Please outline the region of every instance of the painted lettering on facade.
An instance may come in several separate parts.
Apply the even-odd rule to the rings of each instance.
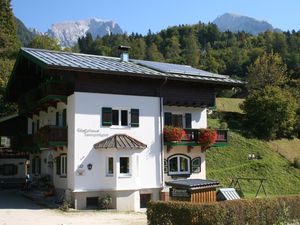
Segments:
[[[89,137],[106,137],[110,136],[108,134],[100,133],[100,132],[99,128],[98,130],[92,129],[88,129],[78,128],[77,131],[78,133],[82,133],[84,136]]]

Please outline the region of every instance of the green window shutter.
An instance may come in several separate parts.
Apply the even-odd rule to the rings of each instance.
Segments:
[[[62,119],[63,121],[62,120],[63,124],[62,123],[63,127],[67,126],[67,112],[65,108],[63,111]]]
[[[166,112],[164,114],[164,125],[167,126],[172,126],[172,113]]]
[[[104,107],[102,109],[102,126],[111,126],[112,124],[112,108]]]
[[[191,113],[186,113],[185,116],[185,127],[188,128],[192,128],[192,125],[191,127],[192,124],[191,125],[192,122],[192,117]]]
[[[131,127],[139,127],[139,109],[131,109]]]
[[[61,167],[60,156],[59,156],[57,157],[56,158],[56,174],[59,175],[60,175]]]

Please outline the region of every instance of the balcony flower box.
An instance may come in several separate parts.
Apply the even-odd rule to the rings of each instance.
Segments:
[[[179,127],[167,126],[165,126],[164,129],[163,133],[164,135],[164,140],[167,142],[180,142],[185,135],[186,137],[186,133],[184,129]]]
[[[208,148],[216,143],[218,135],[216,130],[208,129],[199,129],[198,139],[197,143],[204,147],[201,148],[204,150],[208,149]]]

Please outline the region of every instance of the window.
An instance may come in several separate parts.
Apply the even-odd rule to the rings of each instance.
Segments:
[[[31,133],[33,135],[35,130],[35,126],[34,122],[32,122]]]
[[[32,174],[37,175],[39,175],[41,172],[41,159],[38,157],[34,157],[31,162],[32,166],[31,164],[32,168]]]
[[[61,155],[57,157],[56,158],[56,174],[61,176],[66,177],[67,175],[67,155]]]
[[[192,172],[195,173],[200,173],[201,171],[201,158],[199,157],[195,158],[192,160]]]
[[[131,127],[139,127],[139,109],[131,109],[130,112],[130,118],[129,116],[129,111],[124,109],[115,109],[103,107],[102,110],[102,126],[128,126],[130,123]]]
[[[59,126],[60,117],[60,113],[58,112],[56,112],[56,126]]]
[[[126,110],[121,110],[121,126],[128,126],[128,111]]]
[[[170,126],[179,127],[183,128],[183,127],[187,128],[191,128],[192,118],[192,114],[190,113],[185,113],[183,117],[183,114],[173,114],[169,112],[165,112],[164,115],[164,122],[165,126]],[[185,122],[183,119],[184,116],[185,120]],[[184,125],[183,121],[184,122],[186,123]]]
[[[168,159],[168,163],[169,175],[189,175],[190,173],[190,158],[186,156],[182,155],[173,155]]]
[[[61,168],[60,172],[60,175],[63,176],[67,176],[67,155],[61,155],[60,158],[60,170]]]
[[[18,172],[18,166],[14,164],[3,164],[5,165],[1,165],[0,168],[0,175],[7,176],[12,176],[17,174]]]
[[[108,176],[112,176],[114,173],[114,161],[113,157],[108,157],[107,164],[107,174]]]
[[[179,114],[178,115],[176,114],[172,114],[172,125],[175,127],[179,127],[183,128],[183,119],[182,121],[183,116]]]
[[[119,111],[117,110],[112,110],[112,125],[119,125]]]
[[[120,157],[120,174],[127,175],[129,175],[129,157]]]

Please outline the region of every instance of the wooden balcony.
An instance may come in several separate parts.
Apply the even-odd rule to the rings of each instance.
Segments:
[[[60,127],[51,125],[47,125],[39,129],[35,135],[34,136],[34,142],[38,144],[41,147],[55,147],[66,146],[67,144],[67,127]]]
[[[52,81],[50,82],[45,82],[35,89],[32,90],[19,99],[19,107],[21,112],[32,112],[41,110],[44,108],[57,103],[59,101],[66,101],[67,97],[71,94],[71,89],[69,84],[58,82]]]
[[[175,143],[173,142],[166,142],[165,140],[164,144],[168,146],[198,146],[202,144],[197,143],[199,138],[198,136],[199,134],[199,129],[184,129],[186,133],[186,134],[181,140],[181,141]],[[214,147],[218,147],[227,146],[228,144],[228,130],[226,129],[217,129],[217,138],[216,143],[212,146]]]
[[[37,145],[34,141],[34,136],[32,135],[18,135],[11,138],[11,148],[14,150],[25,152],[31,152],[38,151],[38,149],[39,149]]]

